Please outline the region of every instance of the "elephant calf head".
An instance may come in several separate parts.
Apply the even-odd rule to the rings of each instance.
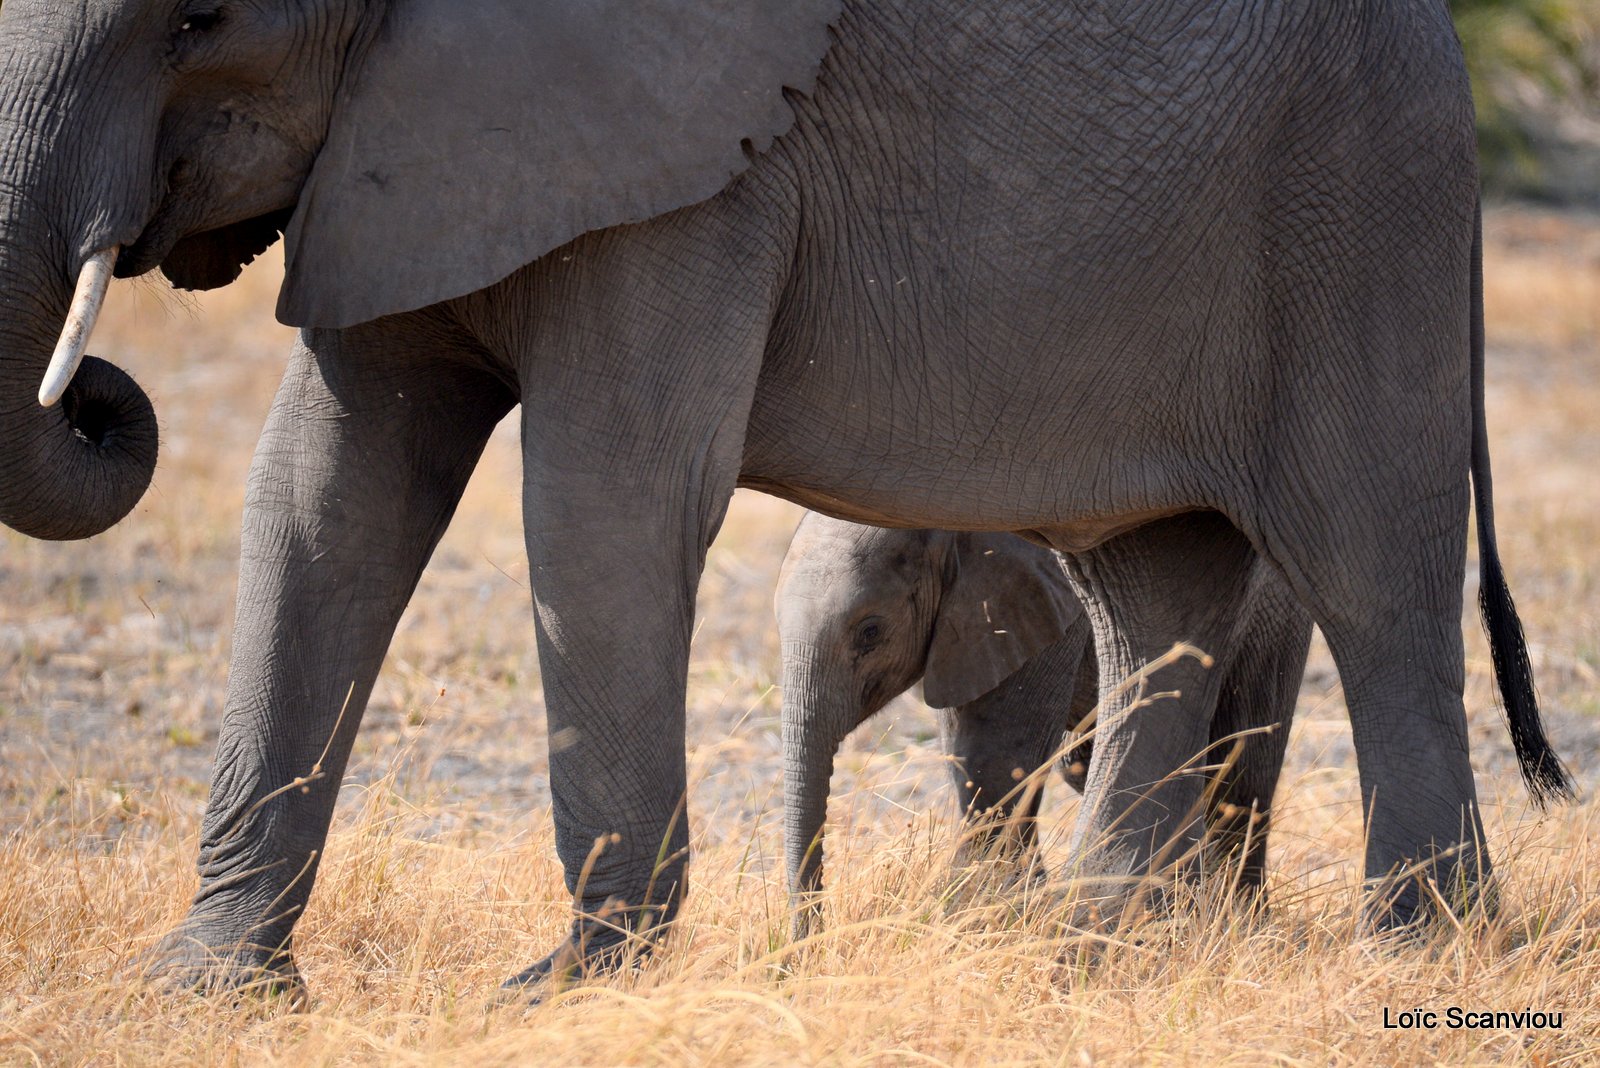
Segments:
[[[1010,535],[871,528],[808,513],[797,530],[780,574],[775,603],[783,656],[786,843],[791,887],[798,894],[820,889],[822,832],[835,754],[848,733],[921,678],[927,703],[943,710],[945,739],[956,761],[955,776],[967,815],[1013,803],[1019,778],[1033,771],[1059,748],[1064,733],[1093,703],[1093,662],[1086,623],[1053,554]],[[1086,765],[1088,753],[1074,751],[1070,761]],[[1087,688],[1080,686],[1086,649],[1088,654]]]

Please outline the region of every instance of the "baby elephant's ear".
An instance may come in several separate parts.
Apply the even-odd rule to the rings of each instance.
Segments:
[[[1032,658],[1063,637],[1082,612],[1054,553],[1010,535],[962,534],[956,539],[957,573],[942,595],[928,655],[923,687],[925,703],[938,708],[959,708],[993,689]]]
[[[810,90],[841,0],[388,0],[344,76],[324,145],[305,187],[287,237],[287,274],[277,313],[290,325],[339,327],[461,296],[489,285],[587,231],[640,221],[713,197],[794,121],[784,87]]]

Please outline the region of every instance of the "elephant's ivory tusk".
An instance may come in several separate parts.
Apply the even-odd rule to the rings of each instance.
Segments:
[[[113,246],[94,254],[83,265],[65,324],[40,388],[38,398],[41,405],[48,407],[55,405],[65,393],[81,362],[103,304],[119,252],[119,247]]]

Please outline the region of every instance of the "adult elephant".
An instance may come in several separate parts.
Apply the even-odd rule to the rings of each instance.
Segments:
[[[579,902],[570,940],[520,981],[567,963],[611,964],[628,930],[652,930],[683,896],[686,843],[683,715],[694,594],[705,551],[740,483],[858,522],[1019,532],[1069,553],[1109,683],[1183,639],[1204,647],[1227,629],[1258,555],[1277,567],[1333,648],[1353,721],[1380,919],[1407,923],[1424,909],[1423,877],[1472,892],[1488,870],[1466,743],[1460,615],[1471,473],[1476,493],[1483,602],[1517,751],[1537,797],[1570,789],[1541,731],[1523,644],[1494,543],[1484,419],[1473,122],[1467,80],[1442,3],[960,4],[951,0],[318,0],[7,0],[0,16],[0,335],[5,345],[0,517],[41,537],[85,536],[114,522],[143,488],[154,430],[139,393],[102,363],[75,367],[105,276],[161,270],[181,287],[217,287],[288,227],[280,319],[304,328],[259,446],[248,494],[232,676],[199,859],[202,885],[183,929],[162,951],[172,974],[213,983],[293,973],[289,933],[310,891],[349,747],[394,626],[495,422],[522,403],[526,523],[549,722],[570,743],[550,758],[558,849]],[[1195,833],[1192,777],[1150,787],[1134,769],[1178,765],[1204,746],[1217,678],[1186,662],[1161,678],[1183,697],[1136,711],[1108,693],[1077,837],[1079,870],[1135,875]]]

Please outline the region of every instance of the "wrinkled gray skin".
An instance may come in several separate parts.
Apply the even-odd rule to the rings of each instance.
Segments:
[[[1359,763],[1372,879],[1407,867],[1470,899],[1488,871],[1465,731],[1460,620],[1469,500],[1476,487],[1485,613],[1519,756],[1542,796],[1567,786],[1541,734],[1523,646],[1495,550],[1482,405],[1477,189],[1470,91],[1444,3],[1427,0],[1087,4],[934,0],[550,0],[6,0],[0,22],[0,520],[40,537],[81,537],[112,524],[141,493],[154,455],[154,422],[140,392],[106,365],[89,364],[61,409],[32,402],[80,265],[114,245],[123,277],[157,268],[191,289],[222,285],[287,225],[282,320],[302,328],[250,474],[230,682],[190,914],[154,965],[183,981],[235,984],[268,974],[294,979],[290,935],[309,895],[351,743],[395,625],[495,422],[521,403],[527,537],[549,727],[574,741],[550,758],[557,847],[579,906],[570,941],[520,980],[571,965],[614,966],[624,934],[672,915],[686,885],[684,696],[694,597],[705,554],[736,484],[759,488],[847,519],[911,527],[1022,532],[1063,552],[1094,629],[1101,680],[1116,681],[1182,639],[1209,648],[1235,624],[1257,562],[1267,560],[1326,635],[1344,682]],[[1221,679],[1186,661],[1156,680],[1183,696],[1131,713],[1121,697],[1104,710],[1076,839],[1078,870],[1135,875],[1198,834],[1193,776],[1144,791],[1145,768],[1178,766],[1205,745]],[[1385,882],[1372,915],[1401,924],[1424,914],[1422,880]]]
[[[924,700],[938,709],[961,812],[978,824],[965,838],[958,859],[996,850],[1025,859],[1032,851],[1042,790],[1018,784],[1056,755],[1063,778],[1080,793],[1085,787],[1094,741],[1071,741],[1099,698],[1096,663],[1087,622],[1055,553],[1010,535],[875,528],[808,513],[797,528],[780,575],[775,604],[782,648],[785,835],[788,881],[796,899],[795,936],[809,932],[823,872],[823,833],[835,755],[847,735],[921,678]],[[1258,563],[1225,645],[1213,649],[1219,683],[1208,748],[1198,766],[1223,772],[1207,792],[1208,857],[1252,896],[1262,888],[1271,808],[1310,638],[1311,623],[1271,567]],[[1155,782],[1174,769],[1145,768],[1146,781]]]

